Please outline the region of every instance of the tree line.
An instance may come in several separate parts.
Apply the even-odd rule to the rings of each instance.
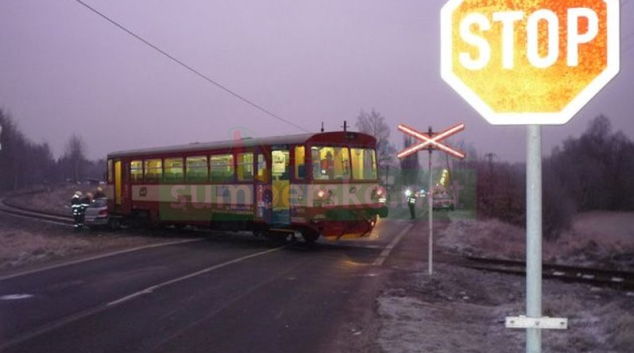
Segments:
[[[614,131],[608,117],[601,115],[591,121],[586,130],[577,138],[570,137],[552,150],[549,156],[543,158],[543,191],[543,233],[546,238],[555,239],[561,232],[569,227],[575,214],[590,211],[634,211],[634,184],[631,180],[634,176],[634,143],[620,131]],[[522,163],[511,163],[499,160],[493,152],[479,156],[473,151],[469,151],[467,160],[446,164],[452,175],[460,175],[460,184],[475,185],[475,193],[469,187],[461,193],[461,200],[476,208],[478,218],[495,218],[525,228],[526,216],[526,165]],[[389,143],[390,129],[383,116],[373,109],[368,113],[362,110],[357,119],[356,127],[361,131],[376,137],[380,174],[386,173],[391,166],[396,167],[396,148]],[[392,174],[396,176],[396,183],[402,185],[424,185],[418,153],[397,162],[400,168],[393,168]],[[415,142],[405,135],[403,143],[406,148]]]
[[[96,161],[91,161],[86,158],[86,146],[82,138],[75,134],[70,137],[65,147],[64,154],[59,158],[55,160],[48,143],[35,143],[25,136],[19,129],[18,124],[6,113],[0,108],[0,192],[14,191],[23,188],[35,185],[41,185],[64,182],[78,183],[89,178],[101,181],[105,168],[104,160]]]
[[[568,228],[574,215],[579,212],[603,210],[608,211],[634,211],[634,183],[630,182],[634,174],[634,143],[620,131],[614,132],[609,119],[602,115],[592,120],[584,133],[577,138],[570,137],[552,150],[551,154],[543,159],[543,230],[545,238],[556,239],[561,231]],[[456,168],[476,170],[477,180],[477,216],[487,218],[493,217],[520,226],[525,227],[526,183],[526,164],[499,162],[492,153],[485,156],[455,163]]]

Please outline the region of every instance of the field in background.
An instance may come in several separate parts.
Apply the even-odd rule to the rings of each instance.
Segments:
[[[96,190],[96,186],[84,185],[74,185],[70,184],[66,185],[47,188],[37,188],[35,192],[12,196],[6,198],[5,203],[9,205],[27,209],[64,216],[72,216],[70,205],[72,198],[76,190],[85,193],[90,192],[94,194]]]

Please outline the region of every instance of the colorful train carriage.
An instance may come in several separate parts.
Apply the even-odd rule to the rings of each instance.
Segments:
[[[320,235],[330,239],[354,238],[367,235],[374,225],[378,216],[387,217],[384,189],[379,185],[374,137],[354,132],[328,132],[257,139],[243,138],[227,141],[118,152],[109,154],[107,159],[109,208],[112,222],[142,222],[151,225],[165,224],[207,226],[214,228],[237,230],[250,230],[257,234],[272,236],[299,231],[307,242],[314,242]]]

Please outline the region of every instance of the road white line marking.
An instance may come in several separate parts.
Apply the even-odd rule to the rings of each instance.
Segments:
[[[114,307],[118,304],[125,302],[142,295],[151,293],[157,289],[206,273],[246,260],[252,258],[278,251],[284,248],[284,246],[252,254],[204,269],[157,285],[152,286],[132,294],[106,304],[102,304],[71,315],[54,322],[47,324],[21,336],[19,336],[9,341],[0,343],[0,351],[15,345],[49,332],[55,329],[62,327],[79,320],[105,311]]]
[[[191,239],[162,243],[141,246],[133,248],[102,254],[67,262],[41,268],[20,272],[2,277],[0,277],[0,281],[3,281],[32,274],[51,270],[63,267],[77,264],[100,259],[133,252],[154,248],[173,245],[195,242],[204,240],[204,237],[199,239]]]
[[[138,297],[145,294],[150,294],[163,287],[183,281],[204,274],[241,262],[245,260],[264,255],[281,250],[284,246],[268,250],[245,256],[203,269],[199,271],[174,279],[149,287],[108,303],[107,306],[114,306]]]
[[[381,253],[378,258],[374,261],[373,266],[382,266],[384,262],[390,254],[391,252],[394,248],[411,228],[413,227],[413,224],[409,224],[406,228],[401,231],[390,243]]]
[[[29,294],[9,294],[11,295],[6,295],[0,296],[0,300],[16,300],[27,299],[33,297],[33,295]]]

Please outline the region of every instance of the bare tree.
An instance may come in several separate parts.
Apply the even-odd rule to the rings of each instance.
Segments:
[[[0,152],[0,191],[9,190],[14,190],[28,185],[37,184],[47,181],[49,177],[53,174],[53,159],[48,144],[36,144],[28,140],[19,130],[9,115],[0,110],[0,126],[2,126],[0,133],[0,143],[1,147]]]
[[[0,169],[2,172],[0,175],[0,190],[16,190],[20,185],[20,156],[24,149],[25,141],[24,137],[18,130],[16,125],[11,117],[0,109],[0,124],[3,127],[0,136],[0,143],[2,146],[0,153]]]
[[[419,173],[420,169],[419,158],[419,153],[415,153],[400,160],[401,174],[401,181],[402,185],[409,185],[418,184],[419,180]],[[414,142],[412,137],[405,135],[404,138],[404,147],[406,148],[412,145]]]
[[[377,142],[378,160],[379,169],[393,164],[395,152],[395,148],[389,144],[389,137],[391,132],[389,127],[385,121],[385,118],[378,112],[373,109],[368,113],[362,110],[358,116],[355,125],[359,131],[370,135],[376,138]]]
[[[65,153],[62,159],[62,168],[66,168],[66,176],[70,171],[73,181],[78,182],[81,180],[84,175],[85,168],[87,161],[86,156],[85,158],[86,147],[85,143],[81,137],[75,134],[73,134],[67,143],[65,149]]]
[[[608,118],[602,115],[592,120],[586,131],[578,138],[570,138],[564,142],[562,147],[554,149],[550,157],[553,161],[552,165],[563,182],[564,187],[572,198],[576,207],[581,211],[598,210],[629,210],[634,208],[634,188],[630,180],[634,172],[634,145],[625,135],[620,132],[613,133],[611,124]]]

